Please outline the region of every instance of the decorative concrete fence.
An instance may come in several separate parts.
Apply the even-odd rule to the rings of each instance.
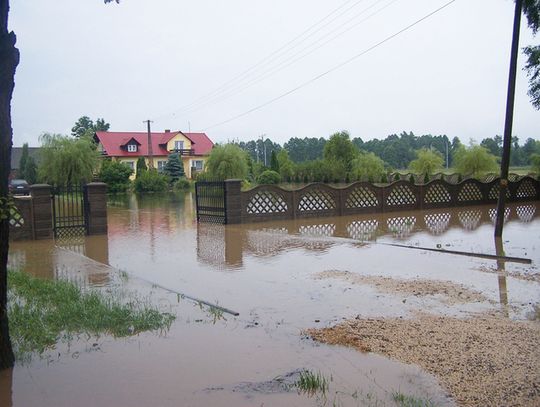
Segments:
[[[30,187],[30,196],[17,196],[13,197],[14,205],[10,220],[10,240],[30,240],[49,239],[54,237],[54,231],[58,221],[53,214],[53,188],[46,184],[37,184]],[[84,215],[87,220],[84,230],[84,234],[91,235],[107,234],[107,186],[103,183],[90,183],[85,186],[86,190],[84,208]]]
[[[288,190],[272,185],[262,185],[247,191],[241,191],[241,182],[237,180],[223,181],[222,202],[218,209],[223,211],[224,223],[232,224],[315,217],[339,216],[369,213],[380,213],[404,210],[412,210],[489,204],[497,202],[499,193],[499,179],[484,183],[474,179],[468,179],[456,184],[450,183],[443,180],[435,180],[425,184],[419,185],[404,181],[397,181],[387,185],[373,184],[365,182],[357,182],[342,188],[333,187],[323,183],[314,183],[297,190]],[[540,200],[540,182],[529,176],[508,183],[507,202]],[[197,205],[199,220],[199,213],[201,198],[199,198]],[[197,187],[202,191],[204,183]]]

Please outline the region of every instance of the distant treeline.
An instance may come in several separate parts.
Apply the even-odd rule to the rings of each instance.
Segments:
[[[403,132],[399,134],[392,134],[383,139],[374,139],[364,142],[360,137],[351,138],[353,144],[362,151],[373,153],[384,161],[389,168],[400,169],[408,168],[411,161],[415,160],[417,150],[428,149],[439,151],[448,166],[452,168],[454,155],[463,144],[459,138],[455,137],[451,140],[445,135],[427,135],[417,136],[412,132]],[[246,151],[254,162],[259,162],[269,166],[273,150],[276,154],[283,149],[287,151],[290,159],[296,164],[323,159],[324,148],[328,140],[322,137],[302,138],[293,137],[282,146],[268,138],[236,143]],[[531,165],[530,159],[532,154],[540,154],[540,142],[528,137],[522,145],[516,136],[512,140],[510,166],[527,166]],[[480,144],[497,157],[501,157],[502,151],[502,137],[497,135],[492,138],[484,138]]]

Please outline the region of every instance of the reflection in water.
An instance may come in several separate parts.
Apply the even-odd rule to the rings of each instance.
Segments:
[[[500,303],[503,309],[503,313],[508,317],[509,313],[508,306],[508,294],[506,276],[505,261],[503,258],[505,255],[502,237],[494,237],[496,255],[501,257],[497,261],[497,269],[498,279],[499,295]]]
[[[50,279],[55,278],[67,279],[81,285],[103,286],[109,283],[110,277],[107,269],[96,264],[91,270],[83,270],[79,260],[81,255],[89,258],[100,264],[109,265],[109,252],[107,235],[99,236],[76,236],[54,240],[29,241],[21,242],[11,242],[8,263],[9,268],[15,270],[23,270],[37,277]]]
[[[415,211],[328,218],[314,218],[227,226],[202,223],[197,225],[197,254],[199,261],[221,268],[238,268],[242,266],[245,252],[256,256],[274,255],[289,248],[301,246],[307,250],[324,250],[332,245],[333,241],[323,238],[334,237],[343,237],[362,242],[376,241],[381,238],[391,238],[401,240],[408,240],[415,234],[421,234],[440,237],[454,230],[474,231],[484,225],[491,225],[495,209],[491,207],[462,207],[436,210]],[[537,211],[534,203],[508,205],[505,211],[505,222],[529,223],[535,218]],[[299,239],[303,239],[300,245]]]

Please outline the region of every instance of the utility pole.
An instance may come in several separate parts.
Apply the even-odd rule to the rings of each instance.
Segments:
[[[263,144],[264,161],[264,164],[265,168],[267,164],[266,161],[266,145],[264,139],[264,138],[266,135],[267,134],[262,134],[261,136],[261,140]]]
[[[446,136],[445,135],[445,140],[444,138],[445,143],[445,147],[446,163],[446,169],[450,168],[449,167],[449,163],[448,146],[448,140]]]
[[[516,0],[515,5],[515,10],[513,32],[510,64],[508,86],[505,123],[501,166],[500,185],[494,236],[501,238],[503,229],[506,195],[508,187],[508,178],[510,155],[513,118],[515,89],[517,66],[517,61],[519,45],[519,36],[522,6],[522,0]]]
[[[148,168],[150,169],[154,169],[153,160],[153,153],[151,135],[151,127],[150,123],[153,121],[149,120],[145,120],[147,121],[143,121],[143,123],[147,123],[147,130],[148,150]]]

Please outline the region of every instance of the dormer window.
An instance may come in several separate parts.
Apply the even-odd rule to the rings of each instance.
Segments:
[[[177,150],[183,150],[184,146],[184,141],[175,141],[174,144],[174,149]]]
[[[135,144],[128,144],[127,147],[127,151],[130,152],[137,152],[137,145]]]

